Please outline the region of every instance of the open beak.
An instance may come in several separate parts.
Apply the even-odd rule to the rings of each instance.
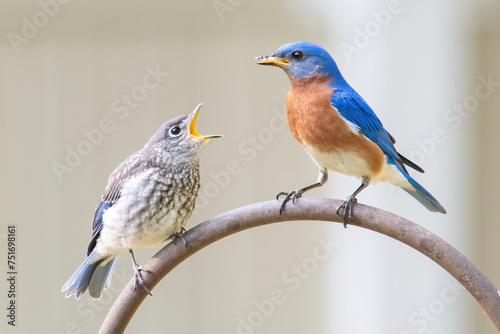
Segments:
[[[196,121],[199,111],[201,108],[203,104],[201,102],[195,109],[192,113],[193,115],[188,128],[189,135],[194,138],[205,140],[209,140],[214,138],[218,138],[223,137],[220,135],[211,135],[203,136],[199,134],[196,128]]]
[[[283,58],[276,57],[274,54],[269,54],[267,55],[263,55],[256,57],[255,58],[255,59],[260,60],[257,64],[264,65],[272,65],[277,66],[288,65],[289,61]]]

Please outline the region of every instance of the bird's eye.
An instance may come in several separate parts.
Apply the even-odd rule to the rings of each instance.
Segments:
[[[294,51],[292,54],[292,58],[296,60],[302,60],[304,57],[303,53],[301,52],[303,51]]]
[[[175,126],[171,128],[170,127],[169,134],[172,137],[176,137],[180,135],[181,133],[181,128],[179,126]]]

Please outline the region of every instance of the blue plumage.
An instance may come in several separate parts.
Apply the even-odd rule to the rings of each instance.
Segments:
[[[260,65],[271,65],[281,67],[290,78],[291,88],[287,96],[287,115],[292,133],[320,168],[320,173],[317,183],[301,189],[279,193],[286,195],[281,207],[281,211],[289,200],[299,197],[306,191],[322,185],[326,182],[328,169],[362,178],[362,184],[338,210],[344,210],[344,221],[346,225],[350,218],[356,195],[373,181],[386,181],[401,187],[431,211],[447,213],[437,200],[411,177],[406,169],[405,165],[423,173],[421,168],[397,152],[394,146],[395,140],[385,129],[375,113],[362,97],[346,82],[333,59],[328,52],[318,45],[308,42],[293,42],[282,46],[275,53],[258,57]]]
[[[95,247],[100,232],[103,226],[103,216],[106,210],[110,208],[114,203],[115,202],[110,202],[102,200],[100,200],[97,207],[94,217],[92,225],[92,228],[93,232],[91,241],[89,244],[87,252],[88,257]]]
[[[416,199],[430,211],[435,212],[446,213],[446,211],[436,198],[435,198],[424,188],[411,177],[406,170],[402,169],[399,165],[397,168],[402,175],[407,179],[414,189],[401,188]],[[388,163],[396,165],[392,159],[388,158]]]
[[[67,290],[67,296],[75,295],[77,299],[88,290],[90,295],[94,298],[101,296],[103,290],[108,288],[110,283],[114,267],[117,259],[114,258],[103,265],[104,260],[100,259],[96,260],[93,252],[92,251],[84,262],[63,287],[62,292]]]

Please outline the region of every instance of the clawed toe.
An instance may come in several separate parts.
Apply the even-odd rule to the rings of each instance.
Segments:
[[[188,248],[187,246],[187,242],[183,236],[186,232],[186,230],[183,226],[180,231],[180,232],[175,233],[170,236],[170,237],[175,245],[177,245],[177,241],[178,239],[182,240],[183,243],[186,249]]]
[[[347,228],[348,223],[353,221],[352,215],[354,206],[357,201],[356,197],[349,196],[345,202],[341,205],[339,207],[336,211],[337,215],[341,216],[343,215],[344,227]],[[341,214],[342,210],[344,214]]]
[[[283,213],[285,206],[288,201],[292,200],[292,203],[295,204],[295,201],[296,199],[301,197],[303,192],[300,188],[299,190],[294,190],[287,193],[288,192],[279,192],[276,196],[276,198],[278,201],[280,196],[286,196],[280,206],[280,215]]]
[[[286,196],[289,194],[286,192],[281,192],[283,191],[279,192],[278,192],[276,196],[276,200],[280,200],[278,199],[282,196]]]
[[[142,271],[152,274],[154,274],[153,271],[146,269],[141,266],[139,266],[135,269],[138,269],[136,270],[140,272]]]
[[[151,297],[152,295],[144,280],[142,276],[141,271],[144,271],[153,274],[153,272],[149,270],[143,268],[139,266],[135,268],[134,269],[134,290],[138,289],[137,288],[137,285],[139,285],[146,291],[144,292],[148,293]]]
[[[132,249],[129,249],[129,253],[131,254],[132,264],[133,262],[134,276],[134,290],[136,290],[137,286],[137,285],[141,285],[144,290],[150,295],[152,296],[151,292],[150,291],[146,285],[141,273],[141,271],[147,272],[153,274],[152,270],[145,269],[138,265],[135,259],[135,257]]]

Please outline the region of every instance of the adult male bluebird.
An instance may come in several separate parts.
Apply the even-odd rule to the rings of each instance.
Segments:
[[[195,122],[202,103],[190,114],[174,118],[161,125],[144,147],[123,161],[111,174],[104,192],[97,206],[92,225],[92,238],[88,248],[86,260],[62,288],[62,292],[67,290],[66,297],[75,295],[77,299],[88,290],[91,297],[97,300],[101,297],[103,290],[109,287],[118,254],[128,249],[131,255],[134,269],[135,287],[139,284],[150,294],[141,274],[142,269],[135,260],[133,249],[153,246],[175,236],[180,236],[194,208],[200,186],[199,169],[199,156],[202,150],[212,138],[222,137],[218,135],[201,136],[197,131]]]
[[[340,215],[343,209],[344,227],[352,218],[352,214],[357,195],[373,181],[386,181],[402,188],[432,212],[447,213],[442,205],[426,190],[413,179],[409,175],[405,165],[423,173],[421,168],[397,152],[394,146],[395,140],[385,129],[371,108],[357,92],[345,81],[331,55],[320,46],[313,43],[300,41],[283,45],[273,54],[256,57],[261,65],[271,65],[279,67],[289,76],[291,87],[286,98],[286,114],[290,129],[294,137],[303,147],[319,168],[319,176],[315,184],[296,190],[278,193],[277,197],[285,196],[280,208],[280,214],[289,200],[293,202],[305,192],[325,184],[328,178],[327,169],[360,178],[362,183],[336,211]]]

